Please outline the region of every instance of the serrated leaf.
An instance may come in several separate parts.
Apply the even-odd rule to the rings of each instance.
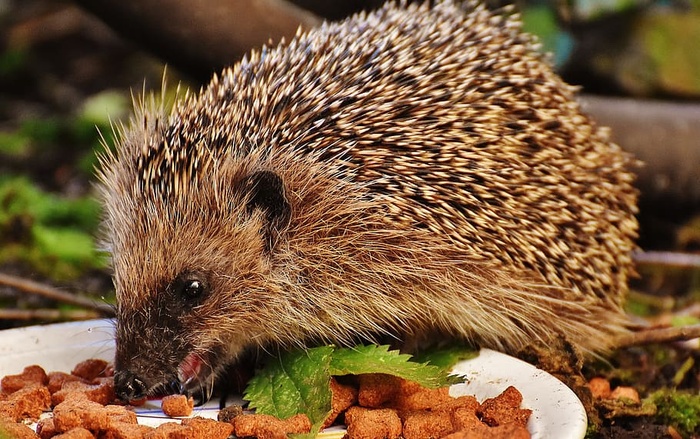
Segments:
[[[411,361],[411,355],[402,354],[395,350],[390,351],[388,346],[367,345],[350,348],[335,349],[330,364],[331,375],[344,375],[351,374],[356,375],[372,373],[382,373],[396,376],[407,380],[414,381],[425,387],[436,388],[463,382],[459,377],[450,376],[445,368],[433,365]]]
[[[412,358],[412,361],[423,363],[427,363],[450,371],[458,362],[474,358],[479,355],[479,349],[469,346],[462,346],[454,345],[423,351]]]
[[[278,358],[272,360],[249,381],[244,397],[257,412],[272,415],[282,419],[301,413],[306,414],[313,425],[311,433],[314,437],[331,410],[330,374],[329,366],[334,349],[331,345],[307,350],[285,353]]]
[[[312,422],[312,428],[309,434],[295,437],[314,437],[331,410],[331,399],[330,380],[331,376],[383,373],[414,381],[426,387],[435,388],[463,382],[461,378],[448,375],[448,368],[439,365],[413,362],[410,355],[403,354],[386,346],[367,345],[350,348],[336,348],[332,346],[326,346],[285,353],[278,357],[270,360],[248,383],[244,397],[249,403],[249,407],[259,413],[272,415],[282,419],[301,413],[306,414]]]

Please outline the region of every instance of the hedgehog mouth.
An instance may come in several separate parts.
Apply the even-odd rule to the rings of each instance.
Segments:
[[[198,406],[205,403],[211,398],[213,393],[215,377],[214,371],[210,366],[210,362],[203,356],[197,353],[189,353],[180,363],[177,368],[177,378],[179,382],[179,393],[185,394],[193,397]]]

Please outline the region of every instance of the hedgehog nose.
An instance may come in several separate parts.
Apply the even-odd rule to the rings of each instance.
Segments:
[[[115,373],[114,378],[115,392],[118,398],[126,402],[145,397],[148,389],[145,382],[132,372],[127,370],[125,371],[119,371]]]

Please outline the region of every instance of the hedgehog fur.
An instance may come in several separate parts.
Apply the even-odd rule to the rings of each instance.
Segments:
[[[208,386],[222,369],[253,347],[346,343],[383,334],[405,341],[441,336],[472,341],[488,347],[512,351],[534,342],[556,345],[562,339],[587,352],[605,351],[627,323],[621,307],[630,274],[637,227],[631,158],[610,141],[607,132],[582,113],[571,88],[558,77],[512,13],[494,14],[481,5],[440,1],[433,5],[393,4],[312,30],[274,48],[264,47],[213,78],[199,93],[185,95],[169,112],[153,100],[139,104],[130,125],[121,128],[116,151],[102,157],[100,192],[104,201],[106,242],[112,254],[117,301],[117,389],[123,397],[139,396],[167,383],[185,390]]]

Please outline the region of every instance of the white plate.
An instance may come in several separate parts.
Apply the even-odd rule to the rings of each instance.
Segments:
[[[473,359],[460,362],[454,367],[453,372],[463,376],[468,380],[463,384],[453,385],[450,390],[451,396],[474,395],[479,401],[496,396],[510,386],[514,386],[523,396],[521,407],[531,409],[532,413],[527,426],[532,438],[549,439],[580,439],[584,437],[587,429],[587,418],[585,410],[581,402],[571,389],[550,374],[516,358],[489,349],[481,349],[479,356]]]
[[[450,393],[454,396],[473,395],[480,401],[497,395],[511,385],[517,388],[523,396],[522,407],[531,409],[532,413],[527,427],[534,439],[579,439],[584,437],[587,426],[587,418],[582,404],[570,389],[551,375],[525,362],[492,350],[482,349],[478,357],[458,363],[453,371],[465,377],[466,383],[452,386]],[[38,364],[48,371],[70,371],[76,363],[89,358],[99,358],[112,361],[114,353],[113,324],[110,320],[94,320],[89,321],[29,327],[0,331],[0,377],[21,372],[26,365]],[[137,409],[140,423],[154,426],[170,420],[161,412],[158,401],[152,401]],[[204,406],[195,409],[194,415],[216,419],[218,403],[212,401]],[[328,439],[342,436],[342,430],[335,429],[321,435]]]

